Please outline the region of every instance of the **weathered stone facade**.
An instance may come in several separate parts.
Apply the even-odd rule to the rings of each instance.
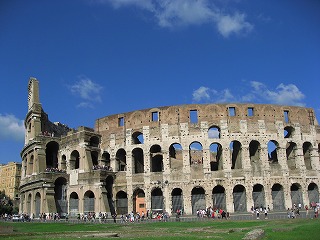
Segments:
[[[73,130],[64,125],[50,123],[40,104],[38,81],[32,77],[29,82],[29,109],[25,120],[26,132],[26,143],[21,153],[22,161],[22,173],[20,189],[21,201],[20,211],[37,215],[42,212],[54,212],[75,214],[87,212],[110,212],[125,213],[133,211],[139,212],[151,209],[172,212],[182,208],[185,214],[195,214],[197,209],[210,206],[223,208],[230,212],[248,211],[253,206],[268,206],[274,210],[283,210],[295,204],[307,204],[320,201],[318,189],[320,172],[319,157],[320,129],[313,110],[309,108],[288,106],[253,104],[195,104],[154,108],[108,116],[96,120],[94,129],[83,127]]]

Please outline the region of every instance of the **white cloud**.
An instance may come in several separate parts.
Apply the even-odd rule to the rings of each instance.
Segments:
[[[292,84],[286,85],[282,83],[277,86],[275,90],[271,90],[264,84],[260,82],[256,81],[251,81],[249,86],[246,90],[245,94],[241,95],[241,92],[237,95],[233,94],[230,89],[224,89],[219,91],[215,89],[211,89],[207,87],[203,86],[193,92],[192,96],[194,102],[215,102],[219,103],[238,102],[244,102],[267,103],[273,104],[286,105],[305,106],[302,100],[305,98],[305,95],[300,91],[296,85]],[[240,92],[238,89],[237,92]]]
[[[76,107],[86,107],[93,108],[92,102],[101,102],[101,98],[100,94],[103,87],[96,83],[95,83],[90,79],[86,77],[82,76],[80,78],[79,76],[79,81],[70,87],[71,92],[75,95],[78,96],[84,100],[86,100],[85,101],[81,103]]]
[[[206,0],[97,0],[97,2],[110,4],[117,9],[123,7],[130,7],[134,6],[143,10],[147,11],[152,14],[160,27],[174,28],[179,26],[183,26],[207,24],[211,24],[216,26],[219,33],[224,37],[228,37],[232,34],[240,34],[250,32],[254,26],[245,20],[246,16],[244,13],[239,13],[229,14],[224,12],[210,1]]]
[[[5,114],[5,115],[0,114],[0,140],[5,140],[24,141],[25,131],[24,125],[24,121],[17,118],[13,115],[9,114]]]

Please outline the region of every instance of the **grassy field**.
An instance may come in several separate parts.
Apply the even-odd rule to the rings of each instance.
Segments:
[[[26,239],[30,240],[37,239],[103,239],[115,237],[126,239],[220,239],[241,239],[250,231],[257,229],[263,229],[265,233],[264,239],[275,239],[306,240],[310,239],[314,240],[320,238],[320,221],[317,219],[284,219],[280,220],[230,221],[232,220],[224,221],[219,220],[211,221],[179,222],[168,222],[136,223],[117,224],[109,223],[105,224],[91,223],[75,223],[75,224],[63,222],[49,223],[24,223],[0,222],[0,239],[4,239],[8,240],[13,239],[21,240]]]

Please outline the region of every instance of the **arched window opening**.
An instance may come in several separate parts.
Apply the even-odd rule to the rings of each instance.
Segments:
[[[231,169],[241,169],[242,167],[242,149],[241,143],[238,141],[232,141],[229,146],[230,150],[231,160]]]
[[[97,136],[92,136],[90,139],[89,145],[92,147],[98,147],[99,145],[100,140],[99,139]]]
[[[62,170],[66,170],[66,155],[62,155],[61,160],[61,168]]]
[[[212,143],[210,146],[210,167],[211,171],[223,170],[221,169],[223,169],[222,148],[221,144],[217,143]]]
[[[70,217],[74,217],[78,215],[79,211],[78,208],[79,210],[79,198],[77,193],[76,192],[72,192],[70,195],[69,202],[69,211]]]
[[[136,148],[132,150],[132,157],[134,169],[133,168],[134,172],[132,173],[144,173],[144,159],[143,150],[140,148]]]
[[[260,144],[258,141],[254,140],[252,140],[249,145],[249,149],[250,163],[252,168],[252,172],[255,174],[258,173],[258,175],[261,171],[261,166],[260,155],[261,149]]]
[[[297,183],[293,183],[290,188],[291,192],[292,207],[297,206],[300,204],[303,206],[304,205],[303,203],[302,192],[301,185]]]
[[[119,149],[116,154],[116,160],[118,168],[118,171],[126,171],[126,165],[127,167],[126,160],[126,151],[123,149]]]
[[[290,126],[286,126],[284,129],[284,138],[292,138],[292,137],[294,133],[294,128]]]
[[[139,213],[146,212],[145,195],[144,191],[143,190],[138,188],[138,189],[135,190],[133,194],[133,210],[135,213]]]
[[[171,170],[181,170],[183,167],[183,159],[182,148],[180,144],[176,143],[170,145],[169,150],[170,166]]]
[[[183,198],[182,189],[178,188],[174,188],[172,191],[171,195],[172,199],[172,214],[177,212],[179,210],[181,214],[181,210],[182,211],[184,207],[183,202]]]
[[[268,158],[269,164],[277,164],[278,162],[278,149],[279,145],[278,142],[277,142],[273,140],[270,141],[269,141],[267,145],[268,151]]]
[[[312,152],[312,148],[313,148],[311,143],[309,142],[304,142],[303,145],[303,154],[305,166],[307,170],[311,170],[312,169],[311,158]]]
[[[136,132],[132,134],[132,140],[133,144],[143,144],[144,142],[144,138],[143,133],[139,132]]]
[[[272,196],[273,210],[277,211],[284,210],[286,209],[284,204],[285,202],[284,197],[284,193],[282,185],[281,185],[277,183],[272,186]]]
[[[161,211],[161,213],[163,209],[164,211],[163,197],[163,193],[161,189],[159,188],[155,188],[151,193],[151,208],[153,212]]]
[[[101,164],[107,167],[110,167],[110,160],[111,162],[110,158],[110,155],[106,150],[102,155]]]
[[[203,154],[202,147],[201,143],[197,142],[192,142],[189,147],[190,165],[198,164],[202,164],[203,162]]]
[[[77,150],[73,150],[75,151],[72,151],[70,158],[70,168],[71,170],[78,169],[79,169],[80,161],[80,156],[78,151]]]
[[[27,212],[30,216],[31,214],[31,200],[32,196],[31,193],[30,193],[27,198],[27,205],[26,203],[27,207],[26,205],[27,211]]]
[[[67,193],[67,180],[64,178],[60,177],[56,179],[54,185],[54,192],[55,192],[54,196],[57,212],[61,216],[67,215],[68,211]]]
[[[205,210],[206,208],[205,191],[202,187],[196,187],[192,189],[191,195],[192,213],[193,214],[195,215],[196,214],[198,210]]]
[[[59,146],[57,142],[49,142],[46,146],[46,168],[50,169],[54,168],[58,168],[58,154]]]
[[[152,145],[150,149],[150,156],[151,168],[151,172],[162,172],[163,170],[163,156],[161,151],[161,147],[158,145]]]
[[[288,168],[291,170],[293,170],[297,169],[296,162],[296,157],[297,145],[293,142],[288,142],[286,146],[286,153]]]
[[[27,175],[31,175],[33,172],[34,157],[34,155],[31,155],[29,161],[28,160],[27,171]]]
[[[89,190],[85,192],[83,200],[84,202],[84,213],[96,212],[95,211],[95,196],[93,192]]]
[[[127,214],[128,212],[128,200],[127,193],[123,191],[119,191],[116,195],[116,204],[117,214]]]
[[[234,207],[234,211],[237,212],[243,212],[247,211],[246,198],[246,190],[244,186],[242,185],[236,185],[233,190],[233,195]]]
[[[253,198],[254,206],[255,210],[257,208],[265,208],[268,206],[265,206],[265,196],[264,189],[263,185],[259,184],[257,184],[253,186],[252,198]]]
[[[226,199],[225,188],[220,185],[218,185],[214,187],[212,191],[212,203],[213,208],[215,208],[222,209],[226,211]]]
[[[208,133],[208,138],[211,139],[220,139],[220,128],[216,126],[213,126],[209,128]]]
[[[93,166],[98,166],[99,165],[98,160],[98,152],[96,151],[91,151],[91,155],[92,163]]]

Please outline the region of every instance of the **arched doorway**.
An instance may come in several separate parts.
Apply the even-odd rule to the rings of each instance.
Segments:
[[[58,168],[58,159],[57,157],[59,148],[59,144],[56,142],[52,142],[54,141],[50,142],[46,145],[46,168]]]
[[[152,211],[157,211],[164,210],[163,197],[163,193],[161,189],[160,188],[156,188],[152,190],[151,195],[151,205]]]
[[[236,185],[233,190],[233,195],[234,207],[234,211],[237,212],[242,212],[247,211],[246,196],[246,190],[244,186],[242,185]]]
[[[273,210],[277,211],[278,210],[285,210],[285,204],[284,197],[283,186],[277,183],[272,186],[272,196],[273,206]]]
[[[309,203],[315,203],[319,202],[319,193],[318,186],[314,183],[310,183],[308,186],[308,191]]]
[[[264,188],[261,184],[257,184],[253,186],[253,189],[252,196],[254,204],[254,208],[261,207],[263,208],[266,207],[265,204],[265,197]]]
[[[126,193],[123,191],[119,191],[116,195],[116,204],[117,214],[127,214],[128,212],[128,200],[127,193]]]
[[[193,188],[191,194],[192,213],[192,214],[196,214],[198,210],[202,209],[206,209],[205,191],[202,187],[196,186],[198,187]]]
[[[76,192],[72,192],[70,195],[69,204],[69,213],[71,217],[77,216],[77,215],[79,212],[79,198],[77,193]]]
[[[178,188],[174,188],[176,189],[173,189],[171,194],[172,200],[172,213],[176,213],[177,210],[183,210],[184,206],[183,205],[183,200],[182,189]]]
[[[84,197],[84,213],[95,212],[95,196],[93,192],[89,190],[85,192]]]
[[[142,211],[146,212],[145,198],[145,194],[143,190],[141,189],[136,189],[133,194],[133,211],[136,212],[142,213]]]
[[[222,209],[226,211],[226,201],[225,188],[220,185],[218,185],[214,187],[212,191],[212,196],[213,208],[217,208]]]
[[[39,192],[37,192],[35,196],[35,216],[36,218],[40,217],[41,209],[41,196]]]
[[[62,216],[68,213],[68,210],[67,205],[68,207],[67,197],[66,192],[67,194],[67,180],[64,178],[60,177],[56,179],[54,185],[55,185],[54,189],[55,195],[54,193],[54,197],[56,205],[56,210],[59,215]]]
[[[291,186],[290,191],[291,189],[291,195],[292,205],[294,205],[298,206],[299,204],[303,205],[302,193],[301,186],[301,185],[297,183],[293,183]]]
[[[114,180],[112,176],[108,176],[106,179],[106,183],[107,199],[107,206],[109,207],[111,214],[114,214],[115,212],[115,208],[113,198],[113,186]]]

